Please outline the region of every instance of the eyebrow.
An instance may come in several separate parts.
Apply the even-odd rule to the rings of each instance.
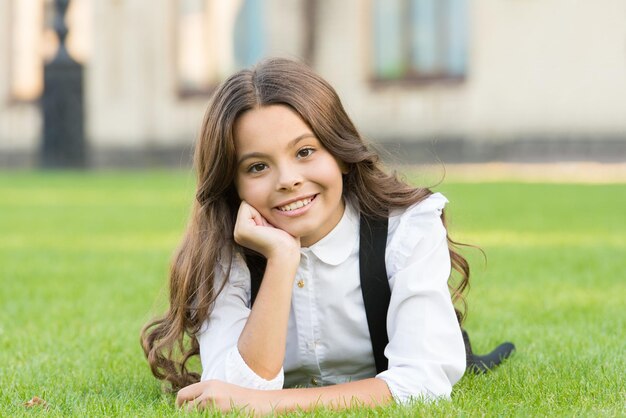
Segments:
[[[239,165],[247,159],[252,158],[261,158],[268,157],[268,155],[264,153],[258,152],[253,152],[242,155],[242,157],[238,160],[237,165]],[[311,137],[315,138],[315,135],[313,133],[307,132],[291,140],[287,145],[288,148],[292,148],[296,146],[298,142],[306,138]]]

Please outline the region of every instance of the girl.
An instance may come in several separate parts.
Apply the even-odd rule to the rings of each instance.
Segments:
[[[283,59],[270,59],[230,77],[215,91],[205,116],[195,154],[198,185],[191,218],[181,245],[172,262],[170,277],[170,307],[165,316],[147,325],[142,332],[142,344],[154,375],[179,389],[176,404],[194,408],[210,406],[226,411],[234,408],[263,413],[313,408],[323,405],[337,409],[363,404],[372,406],[418,398],[449,398],[452,387],[465,372],[466,356],[461,331],[452,300],[460,300],[470,272],[464,259],[452,249],[445,227],[443,210],[447,201],[441,194],[410,186],[382,170],[377,155],[363,142],[332,87],[303,64]],[[359,219],[363,216],[389,219],[384,263],[391,292],[386,320],[388,340],[384,353],[389,366],[377,373],[359,278]],[[249,260],[254,253],[265,260],[260,287],[253,304]],[[189,370],[186,362],[200,353],[202,376]],[[460,284],[448,287],[452,266],[460,273]]]

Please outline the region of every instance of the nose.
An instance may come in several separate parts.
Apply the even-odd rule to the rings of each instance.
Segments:
[[[296,189],[302,184],[303,180],[301,174],[295,168],[290,165],[285,165],[279,169],[278,175],[277,188],[280,191],[291,191]]]

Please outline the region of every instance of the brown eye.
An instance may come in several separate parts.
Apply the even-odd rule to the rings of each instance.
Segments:
[[[304,158],[308,157],[314,153],[315,151],[313,148],[309,147],[305,148],[303,148],[298,151],[297,156],[300,158]]]
[[[264,163],[256,163],[252,165],[246,170],[250,173],[259,173],[263,171],[267,168],[267,165]]]

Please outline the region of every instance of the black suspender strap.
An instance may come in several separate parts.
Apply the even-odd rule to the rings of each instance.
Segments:
[[[244,255],[246,263],[250,272],[251,282],[251,302],[250,306],[253,305],[259,291],[262,279],[266,268],[267,260],[261,255],[253,252],[249,250],[245,249],[244,251]]]
[[[388,341],[386,322],[387,314],[391,294],[388,281],[385,263],[385,253],[387,238],[388,218],[372,218],[361,216],[360,227],[360,241],[359,260],[361,287],[377,373],[387,370],[388,366],[388,360],[383,353]]]

